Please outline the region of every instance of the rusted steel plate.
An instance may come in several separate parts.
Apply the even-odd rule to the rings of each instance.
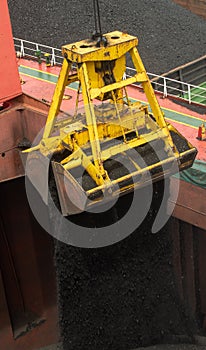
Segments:
[[[203,320],[203,326],[206,331],[206,277],[205,279],[206,273],[206,231],[202,230],[203,229],[196,228],[195,231],[196,236],[197,234],[198,240],[198,254],[197,258],[198,266],[197,272],[199,274],[197,275],[199,291],[199,307]]]
[[[48,107],[39,101],[22,95],[22,98],[17,98],[9,102],[9,108],[0,112],[0,182],[5,181],[24,175],[24,167],[22,162],[20,145],[27,140],[32,143],[39,132],[44,127],[47,115]]]
[[[187,8],[188,9],[192,12],[196,14],[205,18],[206,18],[206,1],[204,0],[173,0],[173,1],[182,6]]]
[[[190,306],[190,310],[194,316],[196,312],[197,301],[196,296],[197,289],[196,291],[195,278],[195,267],[197,256],[195,255],[194,244],[195,237],[193,237],[193,229],[192,225],[185,222],[181,222],[180,235],[181,242],[182,246],[181,255],[183,275],[182,282],[183,283],[184,297],[185,302]]]
[[[173,216],[184,221],[202,229],[206,230],[206,189],[201,188],[181,180],[180,181],[179,196],[176,202],[173,197],[173,193],[175,193],[175,189],[177,185],[177,179],[172,177],[171,182],[171,197],[170,202],[175,203],[175,207],[174,209]]]
[[[196,284],[196,266],[197,258],[195,246],[195,240],[192,225],[172,217],[170,227],[172,235],[173,241],[173,263],[176,280],[177,285],[179,294],[181,298],[189,307],[192,314],[196,316],[197,306],[197,296],[198,288]]]
[[[20,79],[17,66],[15,49],[14,48],[13,38],[8,8],[7,0],[1,0],[0,23],[0,45],[1,49],[0,52],[1,72],[0,95],[0,102],[2,102],[21,94],[22,92],[20,83]]]
[[[26,196],[24,182],[24,178],[19,178],[14,180],[6,182],[0,184],[1,190],[1,227],[0,236],[1,240],[0,269],[2,270],[5,292],[10,318],[10,327],[3,329],[1,336],[1,345],[2,349],[25,350],[32,350],[58,341],[57,310],[56,292],[55,271],[53,261],[53,238],[45,232],[34,218],[29,207]]]
[[[3,337],[4,329],[6,329],[7,333],[7,339],[12,338],[12,332],[10,319],[8,309],[6,300],[5,291],[2,275],[1,270],[0,271],[0,339],[4,338]]]
[[[175,278],[178,291],[182,301],[184,298],[183,287],[182,280],[183,270],[182,272],[181,252],[180,233],[180,229],[179,220],[175,218],[171,218],[170,221],[170,228],[172,237],[173,247],[173,265],[175,274]]]

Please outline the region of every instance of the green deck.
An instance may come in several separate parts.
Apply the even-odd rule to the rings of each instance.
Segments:
[[[194,88],[191,89],[191,101],[194,102],[201,104],[206,105],[206,82],[202,82],[198,87]],[[187,92],[185,95],[184,93],[184,98],[189,99],[189,96]]]

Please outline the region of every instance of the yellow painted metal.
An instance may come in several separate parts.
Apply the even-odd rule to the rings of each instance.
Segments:
[[[69,72],[71,68],[71,64],[68,60],[64,59],[60,73],[58,81],[56,85],[56,86],[48,116],[44,131],[43,138],[43,139],[47,139],[51,136],[57,115],[58,115],[66,86],[68,82],[68,78]]]
[[[91,98],[94,99],[98,97],[101,93],[104,94],[108,92],[113,91],[116,89],[120,89],[129,85],[136,83],[140,83],[147,82],[146,76],[144,72],[143,73],[139,73],[130,78],[128,78],[119,82],[116,82],[112,84],[104,86],[101,88],[95,88],[91,89]]]
[[[159,132],[156,132],[148,134],[146,138],[142,138],[140,139],[134,138],[133,140],[126,142],[128,143],[123,143],[112,146],[108,149],[102,151],[101,154],[101,158],[103,162],[112,157],[125,152],[129,150],[129,149],[133,149],[142,145],[148,142],[150,142],[157,138],[162,138],[163,140],[164,136],[160,129]],[[81,157],[77,157],[77,153],[73,154],[72,152],[72,155],[66,158],[60,163],[64,165],[64,168],[68,170],[79,166],[82,165],[82,161]],[[94,160],[92,155],[86,158],[89,160],[90,161]],[[153,167],[149,166],[148,165],[147,170],[149,170],[153,168]],[[139,168],[138,164],[135,166]],[[129,179],[130,175],[128,175]]]
[[[68,60],[72,62],[80,63],[85,62],[90,62],[114,60],[120,58],[132,49],[132,48],[137,46],[138,42],[137,38],[126,33],[124,33],[117,31],[113,31],[115,32],[108,33],[104,35],[107,41],[108,45],[105,47],[98,47],[95,42],[90,39],[81,41],[67,45],[62,47],[62,53],[65,58],[65,54]]]
[[[173,149],[177,156],[178,153],[171,138],[169,130],[168,130],[166,122],[164,118],[164,115],[160,107],[149,79],[146,73],[146,71],[140,56],[136,47],[132,49],[131,49],[130,53],[135,67],[138,72],[140,72],[139,74],[143,73],[145,76],[145,81],[142,81],[142,86],[152,111],[157,123],[162,129],[166,136],[167,136],[168,142]]]
[[[85,109],[87,124],[90,141],[91,145],[94,162],[94,163],[99,169],[100,174],[104,176],[104,171],[101,160],[100,151],[101,153],[99,139],[98,135],[96,119],[94,110],[94,106],[91,99],[90,92],[90,82],[86,63],[84,62],[80,68],[79,71],[79,79],[81,82],[82,89],[82,93]]]
[[[162,164],[166,164],[175,159],[179,161],[179,155],[173,143],[168,126],[165,120],[137,49],[138,41],[136,37],[116,31],[104,35],[108,45],[99,47],[96,42],[89,39],[63,46],[62,51],[64,58],[63,64],[55,90],[44,131],[43,138],[39,145],[25,151],[30,152],[39,149],[44,156],[50,156],[54,153],[61,153],[67,149],[69,155],[65,156],[53,169],[60,169],[61,173],[73,170],[78,167],[84,168],[96,184],[96,188],[89,190],[88,194],[100,189],[108,188],[111,183],[115,184],[130,178],[132,174],[125,175],[121,179],[111,180],[104,166],[105,161],[120,154],[126,155],[135,169],[135,173],[142,174],[155,168]],[[163,140],[164,148],[169,158],[141,169],[138,163],[127,154],[128,150],[136,148],[157,140]],[[75,81],[79,82],[74,115],[69,115],[63,120],[57,119],[66,86]],[[141,84],[151,107],[153,116],[149,116],[148,107],[138,102],[134,103],[130,101],[126,90],[127,86],[134,83]],[[127,52],[131,56],[136,72],[132,77],[123,79],[126,69],[126,56]],[[78,109],[79,96],[81,93],[84,104],[84,111],[79,114]],[[122,189],[123,192],[127,190],[127,186]],[[73,63],[75,67],[71,70]]]

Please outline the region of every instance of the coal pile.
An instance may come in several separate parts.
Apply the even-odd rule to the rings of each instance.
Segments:
[[[118,30],[127,32],[139,38],[139,50],[147,70],[152,73],[160,74],[197,58],[205,54],[206,40],[206,21],[194,14],[169,0],[144,0],[116,1],[102,0],[100,3],[101,19],[103,32]],[[19,1],[8,0],[9,4],[14,36],[24,39],[60,48],[64,44],[69,43],[90,37],[94,29],[93,9],[92,7],[93,1],[88,0],[80,1],[71,0],[58,2],[54,0],[47,1],[17,0]]]
[[[163,182],[154,185],[153,202],[145,220],[135,232],[127,238],[120,242],[111,246],[95,249],[85,249],[70,246],[60,242],[56,242],[56,260],[59,297],[59,306],[60,322],[62,333],[62,341],[64,350],[104,350],[109,349],[120,350],[133,349],[139,346],[148,346],[152,344],[182,342],[192,342],[196,327],[186,306],[181,303],[178,296],[174,279],[172,263],[172,241],[168,224],[156,234],[151,233],[152,223],[160,205],[164,189]],[[130,199],[130,194],[119,204],[125,206]],[[81,225],[81,219],[79,215],[79,222]],[[105,216],[105,225],[107,220]]]

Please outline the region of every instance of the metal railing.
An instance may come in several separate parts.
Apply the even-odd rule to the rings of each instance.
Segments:
[[[206,89],[200,86],[196,86],[192,84],[186,83],[179,80],[177,80],[147,72],[149,78],[155,91],[162,94],[164,98],[170,96],[179,98],[185,100],[190,104],[193,103],[191,102],[206,105]],[[126,74],[127,72],[127,77],[130,77],[134,75],[136,71],[135,69],[127,67]],[[135,85],[141,85],[140,83],[136,83]]]
[[[195,103],[206,105],[206,89],[200,86],[197,86],[177,80],[169,78],[164,76],[160,76],[152,73],[147,73],[154,89],[156,92],[160,93],[165,97],[171,96],[172,97],[177,97],[186,101],[190,104]],[[51,65],[61,65],[63,61],[63,58],[61,54],[61,50],[56,48],[40,44],[17,38],[14,38],[14,43],[16,51],[19,57],[26,57],[30,58],[37,59],[37,51],[41,52],[41,60],[46,61],[45,53],[50,55],[50,61]],[[126,69],[126,77],[130,77],[134,75],[136,71],[135,69],[128,67]],[[141,87],[140,83],[133,84]]]
[[[14,43],[17,54],[18,52],[19,57],[25,57],[30,58],[37,59],[37,51],[41,52],[41,59],[46,62],[45,54],[50,54],[50,59],[51,65],[57,65],[62,63],[63,59],[63,58],[61,54],[61,50],[59,49],[44,45],[17,38],[14,38]]]

